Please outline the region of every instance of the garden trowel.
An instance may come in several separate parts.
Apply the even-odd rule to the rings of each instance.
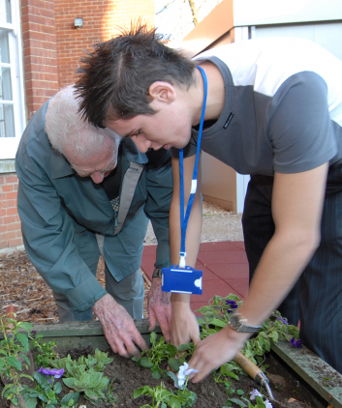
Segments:
[[[267,391],[269,398],[274,401],[275,400],[271,389],[269,384],[269,380],[267,377],[260,368],[240,352],[239,352],[235,358],[236,363],[247,373],[256,381],[265,387]]]

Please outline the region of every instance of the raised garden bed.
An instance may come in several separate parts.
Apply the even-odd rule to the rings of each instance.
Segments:
[[[281,403],[272,402],[274,408],[288,407],[297,408],[320,408],[327,407],[342,408],[342,376],[304,347],[300,349],[291,348],[288,343],[281,342],[272,345],[272,350],[267,359],[269,365],[268,374],[272,391],[276,400]],[[151,398],[144,396],[134,399],[133,394],[134,390],[145,385],[152,387],[159,386],[162,380],[168,388],[174,388],[171,378],[160,380],[153,379],[150,370],[137,366],[132,360],[128,360],[112,354],[114,361],[105,369],[105,375],[113,379],[113,395],[117,398],[113,403],[97,402],[96,407],[140,407],[151,402]],[[35,324],[33,330],[43,335],[45,341],[56,341],[59,355],[63,356],[70,353],[73,358],[77,358],[82,354],[87,355],[97,348],[104,351],[108,351],[109,347],[104,337],[102,328],[99,322],[74,322],[66,324]],[[227,396],[225,384],[216,383],[212,375],[201,383],[197,384],[188,384],[189,390],[195,392],[197,396],[193,408],[236,406],[226,404]],[[239,381],[229,379],[235,389],[243,391],[246,398],[254,387],[260,390],[260,386],[247,376],[239,376]],[[146,341],[149,341],[148,320],[140,320],[135,322]],[[79,404],[84,404],[88,408],[96,406],[88,402],[79,400]],[[10,407],[4,399],[0,404],[0,408]],[[289,402],[291,398],[298,401]],[[266,395],[266,391],[262,392]]]

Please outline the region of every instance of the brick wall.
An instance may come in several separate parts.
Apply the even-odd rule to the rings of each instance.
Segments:
[[[69,0],[21,0],[21,9],[23,44],[25,92],[27,120],[52,96],[61,88],[76,81],[75,71],[79,65],[79,59],[85,49],[91,51],[94,44],[107,40],[121,27],[128,27],[141,16],[140,21],[154,27],[154,0],[85,0],[81,1]],[[0,173],[0,251],[8,248],[15,247],[22,244],[19,218],[16,207],[17,185],[17,178],[15,173]],[[74,29],[74,17],[83,17],[84,24],[81,29]]]
[[[22,245],[22,240],[20,228],[20,222],[17,210],[17,188],[18,180],[15,173],[10,173],[6,174],[0,175],[0,250],[1,250]]]
[[[77,77],[75,73],[79,65],[79,59],[83,54],[85,50],[91,51],[94,44],[110,39],[114,34],[118,32],[118,27],[130,27],[131,21],[135,21],[141,16],[145,16],[140,20],[151,27],[154,26],[154,0],[123,0],[119,1],[109,0],[85,0],[81,2],[59,0],[55,0],[56,26],[58,63],[58,78],[59,88],[74,83]],[[74,27],[74,17],[83,17],[83,27],[78,29]]]
[[[57,47],[56,40],[55,17],[55,0],[21,0],[21,6],[22,28],[24,55],[24,68],[26,99],[26,110],[28,119],[38,110],[40,106],[46,102],[49,98],[55,94],[58,89]]]

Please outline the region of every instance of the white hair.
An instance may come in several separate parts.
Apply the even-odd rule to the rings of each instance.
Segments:
[[[74,86],[71,85],[64,88],[55,95],[49,102],[46,115],[46,120],[45,129],[49,140],[54,149],[65,156],[66,151],[72,151],[75,156],[81,159],[86,159],[92,156],[103,152],[108,144],[108,137],[113,141],[113,157],[117,157],[118,148],[122,138],[114,132],[107,128],[97,128],[92,125],[79,114],[79,102],[76,95]]]

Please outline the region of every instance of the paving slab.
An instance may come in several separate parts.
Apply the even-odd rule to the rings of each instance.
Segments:
[[[200,246],[196,268],[203,271],[203,295],[193,295],[191,298],[191,308],[194,311],[207,304],[214,295],[226,296],[230,293],[236,294],[242,299],[248,294],[248,264],[243,241],[224,241],[222,242],[201,243]],[[151,280],[154,268],[154,264],[156,253],[156,245],[145,245],[142,258],[141,267],[146,276]]]

